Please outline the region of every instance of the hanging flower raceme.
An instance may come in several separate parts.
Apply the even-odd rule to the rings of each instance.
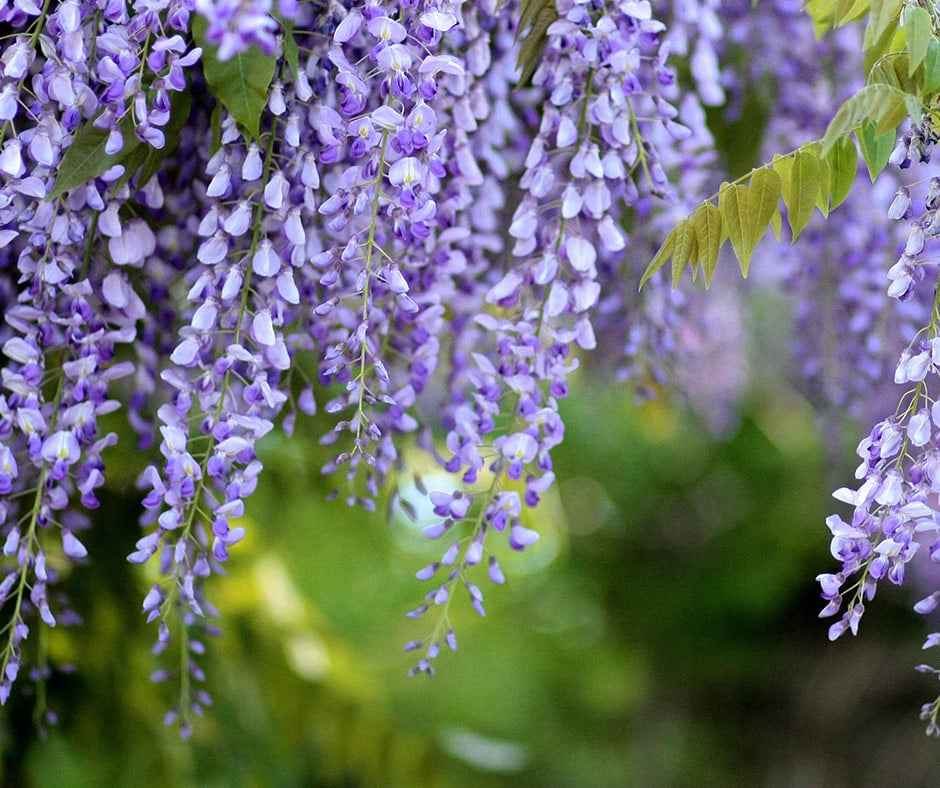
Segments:
[[[0,292],[6,311],[0,334],[0,594],[10,614],[1,633],[0,700],[6,701],[34,640],[34,629],[76,620],[57,588],[75,564],[90,559],[83,542],[115,439],[99,422],[122,406],[146,459],[137,470],[144,528],[128,560],[150,573],[141,594],[143,616],[157,626],[158,680],[178,684],[168,716],[186,736],[211,699],[201,687],[204,636],[216,633],[210,583],[246,534],[240,518],[263,473],[257,442],[271,431],[308,428],[300,414],[319,412],[331,425],[319,439],[333,455],[323,470],[338,477],[334,495],[369,510],[414,444],[438,460],[453,484],[427,493],[437,520],[424,533],[442,543],[440,556],[417,573],[431,587],[410,617],[437,617],[431,634],[407,644],[419,657],[413,673],[428,672],[443,647],[457,648],[449,605],[460,596],[485,613],[478,573],[498,585],[506,580],[494,539],[519,552],[540,540],[533,511],[554,485],[553,453],[566,433],[559,409],[582,358],[608,336],[621,370],[652,391],[682,357],[681,340],[714,341],[717,323],[662,277],[635,294],[636,277],[668,226],[710,194],[716,160],[702,105],[717,105],[735,88],[723,63],[718,3],[708,0],[660,9],[643,0],[602,3],[562,0],[544,10],[551,23],[520,31],[517,2],[281,2],[212,0],[35,4],[18,0],[0,11],[11,32],[0,55]],[[887,512],[868,554],[846,548],[844,569],[897,579],[924,525],[926,464],[915,480],[910,447],[933,445],[925,390],[917,390],[903,419],[888,420],[865,449],[873,481],[851,499],[871,516],[872,500]],[[912,248],[893,276],[892,292],[906,297],[922,275],[921,250]],[[683,94],[669,52],[684,54],[701,97]],[[544,40],[521,85],[517,59],[530,34]],[[903,363],[910,382],[932,375],[930,353],[923,377],[912,359]],[[874,520],[835,529],[851,540]]]
[[[894,382],[907,388],[894,414],[878,422],[858,447],[857,489],[839,488],[833,496],[854,508],[850,519],[834,514],[826,522],[832,535],[831,552],[843,564],[838,572],[818,575],[823,597],[828,602],[821,616],[843,615],[828,630],[832,640],[849,631],[856,635],[867,603],[874,598],[878,584],[885,579],[898,586],[905,582],[908,566],[918,553],[928,553],[931,561],[940,561],[940,511],[935,500],[940,487],[940,409],[930,391],[940,373],[940,317],[938,273],[933,257],[937,233],[932,229],[940,204],[940,179],[929,177],[900,192],[901,201],[890,208],[892,219],[909,219],[907,241],[901,255],[888,274],[890,296],[901,301],[914,298],[917,290],[926,289],[934,299],[928,322],[901,353],[894,374]],[[934,138],[928,127],[920,128],[901,140],[892,159],[905,168],[912,164],[907,152],[912,150],[922,166],[926,166]],[[928,721],[928,733],[939,734],[940,700],[924,706],[923,718]],[[939,596],[934,592],[916,604],[915,611],[926,615],[934,610]],[[923,647],[935,646],[940,639],[932,634]]]
[[[488,557],[491,579],[501,583],[503,574],[486,544],[489,534],[504,531],[512,548],[520,550],[538,541],[539,533],[522,525],[523,507],[533,508],[554,480],[551,452],[565,434],[557,403],[569,394],[568,378],[578,365],[576,354],[597,346],[592,321],[601,296],[598,263],[622,257],[628,242],[621,225],[624,211],[643,198],[668,199],[672,194],[658,145],[670,145],[689,136],[689,130],[676,121],[677,111],[661,93],[674,79],[660,47],[664,24],[653,19],[649,3],[625,3],[597,11],[582,3],[558,3],[558,18],[546,31],[545,51],[532,79],[543,106],[538,128],[521,161],[519,180],[522,196],[508,226],[514,259],[485,292],[483,309],[467,316],[458,345],[473,349],[458,369],[448,419],[446,470],[459,475],[463,486],[453,493],[437,493],[435,510],[444,520],[425,530],[428,537],[448,539],[443,557],[418,573],[418,578],[439,583],[409,616],[417,617],[436,607],[440,615],[432,635],[408,644],[408,650],[426,649],[415,670],[432,673],[431,663],[445,642],[453,649],[456,643],[448,612],[456,587],[464,585],[473,606],[482,613],[482,592],[470,578],[468,571]],[[487,162],[474,168],[483,177]]]
[[[120,49],[123,67],[140,69],[141,45],[124,26],[125,13],[107,14],[103,20],[78,3],[64,2],[52,8],[17,7],[6,19],[16,34],[3,52],[0,121],[0,266],[5,280],[15,272],[18,286],[5,290],[4,365],[2,370],[3,520],[2,596],[11,615],[4,626],[0,697],[5,702],[32,643],[31,626],[54,626],[79,620],[62,595],[50,593],[56,583],[88,555],[79,535],[90,523],[84,511],[99,507],[97,493],[105,479],[105,450],[115,443],[116,435],[100,433],[98,419],[120,407],[113,382],[133,372],[133,364],[116,360],[117,353],[137,340],[136,322],[144,316],[144,306],[121,269],[140,266],[153,247],[154,234],[145,224],[132,222],[126,235],[116,221],[118,207],[130,196],[127,187],[113,185],[123,173],[115,167],[69,175],[72,149],[109,137],[107,108],[133,98],[137,87],[111,81],[105,60]],[[153,128],[169,120],[166,113],[150,122],[141,103],[137,108],[137,147],[159,144]],[[35,646],[39,661],[31,676],[42,683],[49,674],[42,647]],[[113,213],[108,212],[104,195],[111,189]],[[109,244],[101,243],[110,226]]]

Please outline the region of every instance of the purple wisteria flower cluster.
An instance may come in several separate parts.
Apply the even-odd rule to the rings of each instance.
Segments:
[[[85,546],[118,437],[135,442],[142,527],[128,561],[140,567],[143,616],[155,626],[156,680],[176,685],[167,719],[186,737],[211,700],[202,683],[206,637],[217,633],[210,581],[244,537],[245,504],[264,477],[259,441],[276,429],[289,435],[323,423],[334,497],[371,512],[413,449],[424,450],[453,481],[426,494],[437,520],[423,532],[442,543],[439,557],[416,574],[430,588],[409,615],[424,632],[404,647],[416,657],[411,673],[430,673],[441,649],[458,647],[449,611],[458,596],[484,615],[482,580],[505,582],[495,544],[521,551],[540,540],[536,518],[527,517],[554,484],[553,452],[566,433],[560,407],[584,358],[600,348],[592,375],[607,363],[646,397],[677,379],[714,422],[724,424],[746,373],[739,290],[715,302],[658,274],[638,293],[639,276],[671,227],[716,192],[723,173],[708,117],[729,119],[755,78],[739,55],[758,39],[777,42],[769,58],[780,84],[778,113],[768,124],[769,145],[823,132],[832,103],[845,97],[862,62],[858,40],[841,34],[821,45],[792,2],[779,0],[754,12],[712,0],[506,0],[58,0],[7,0],[0,10],[0,346],[0,703],[6,703],[24,668],[40,686],[51,673],[41,640],[50,627],[81,623],[65,592],[72,568],[95,558]],[[853,521],[829,520],[842,572],[821,578],[831,614],[852,594],[834,635],[852,629],[882,576],[899,583],[919,544],[940,529],[935,500],[940,412],[926,390],[940,358],[935,295],[920,293],[935,274],[927,249],[937,234],[940,181],[929,177],[915,184],[892,183],[891,219],[913,220],[888,293],[909,306],[883,336],[910,342],[895,379],[913,385],[895,416],[881,422],[861,448],[860,489],[837,494],[857,508]],[[839,372],[823,395],[843,406],[879,379],[884,366],[877,272],[898,238],[871,218],[871,200],[862,195],[843,212],[857,228],[833,265],[788,266],[788,283],[802,292],[799,321],[810,387],[827,371],[813,317],[820,283],[836,278],[833,310],[851,317],[834,341],[865,345],[862,383]],[[905,139],[893,162],[925,161],[936,137],[926,124]],[[809,260],[821,244],[821,228],[809,228],[794,256]]]
[[[832,536],[831,553],[842,565],[838,572],[818,575],[823,597],[827,602],[821,617],[841,615],[828,631],[833,641],[848,631],[856,635],[867,603],[874,598],[879,582],[885,579],[896,586],[904,583],[910,564],[919,556],[934,562],[940,561],[940,508],[936,494],[940,491],[940,407],[936,399],[936,377],[940,366],[940,309],[936,252],[940,228],[940,177],[930,174],[930,156],[938,138],[929,121],[901,137],[889,162],[922,177],[898,189],[886,213],[906,228],[906,242],[888,272],[887,295],[903,304],[924,294],[932,300],[921,327],[902,350],[894,368],[894,382],[905,389],[894,413],[879,421],[857,447],[860,463],[855,471],[858,487],[837,489],[833,497],[853,508],[849,520],[835,513],[826,520]],[[928,734],[940,736],[940,698],[922,707]],[[940,599],[940,591],[934,590],[914,605],[914,611],[925,615],[934,612]],[[940,644],[940,634],[934,633],[927,638],[924,649]],[[935,669],[922,664],[922,672],[937,673]]]
[[[239,520],[262,474],[257,442],[272,430],[306,429],[314,412],[328,415],[333,427],[319,439],[336,452],[325,468],[345,502],[371,510],[406,446],[424,447],[456,478],[451,491],[428,492],[439,522],[425,532],[446,542],[440,558],[417,575],[434,586],[410,616],[434,615],[433,633],[406,646],[421,651],[415,671],[427,671],[443,645],[457,648],[447,609],[461,588],[482,615],[483,594],[472,575],[483,564],[492,583],[505,580],[491,546],[495,538],[520,551],[540,539],[521,519],[553,483],[552,450],[565,435],[559,408],[582,353],[596,346],[595,326],[613,325],[628,310],[627,299],[604,300],[604,287],[621,289],[632,215],[651,227],[672,209],[695,161],[708,162],[711,139],[694,93],[682,94],[670,61],[666,27],[646,0],[601,4],[571,0],[545,5],[550,24],[522,31],[516,2],[226,2],[169,0],[46,3],[16,0],[0,10],[0,290],[4,299],[0,409],[0,596],[4,603],[0,700],[6,702],[24,666],[39,683],[50,674],[36,629],[80,622],[64,593],[72,566],[94,559],[83,544],[118,435],[104,427],[104,415],[123,415],[139,446],[143,530],[128,561],[149,567],[142,612],[156,627],[157,681],[175,682],[179,700],[166,715],[186,736],[211,699],[202,688],[205,637],[217,632],[206,585],[246,534]],[[715,39],[713,3],[699,14],[683,3],[683,43]],[[529,82],[519,84],[520,40],[543,36]],[[720,100],[708,68],[695,66],[712,102]],[[652,231],[637,232],[637,259],[649,253]],[[672,299],[664,283],[646,292],[654,299]]]

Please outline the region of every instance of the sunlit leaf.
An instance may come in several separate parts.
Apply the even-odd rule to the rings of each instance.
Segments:
[[[932,37],[932,25],[930,13],[921,6],[908,5],[904,8],[903,17],[903,26],[905,33],[909,61],[908,66],[908,73],[912,76],[926,56],[927,50]]]
[[[782,214],[778,211],[771,216],[770,222],[770,226],[776,240],[780,242],[782,229]]]
[[[849,134],[859,125],[868,122],[877,124],[879,134],[895,129],[910,113],[907,101],[908,94],[890,85],[876,82],[865,87],[845,102],[839,109],[830,124],[823,139],[823,155],[827,154],[836,140]]]
[[[869,0],[838,0],[836,4],[835,19],[835,26],[841,26],[860,19],[869,13],[870,9],[870,4]]]
[[[747,259],[748,264],[754,249],[765,233],[768,225],[774,215],[778,213],[782,186],[780,176],[770,168],[765,167],[755,170],[751,178],[747,209],[749,220],[746,230],[748,248]]]
[[[794,160],[796,154],[792,153],[784,156],[779,155],[775,155],[771,165],[776,173],[780,176],[784,195],[786,195],[791,176]],[[771,229],[773,230],[775,238],[779,241],[781,237],[782,225],[782,216],[778,212],[771,220]],[[786,196],[784,200],[786,204]]]
[[[873,182],[886,165],[896,142],[896,135],[893,129],[879,134],[874,123],[867,123],[860,128],[857,133],[862,153],[868,167],[870,177]]]
[[[747,247],[748,241],[747,229],[748,225],[748,201],[749,187],[742,185],[733,185],[726,183],[721,186],[719,193],[719,208],[723,224],[726,229],[736,255],[741,265],[742,272],[746,278],[750,260],[750,254]]]
[[[834,21],[838,0],[808,0],[805,6],[806,9],[817,25],[831,26]]]
[[[721,248],[726,240],[730,240],[743,275],[747,277],[754,250],[770,226],[779,241],[782,222],[780,203],[781,196],[788,209],[793,240],[804,230],[817,205],[825,215],[844,200],[854,182],[858,164],[858,155],[851,137],[837,138],[825,159],[820,159],[821,141],[813,141],[784,156],[776,156],[771,165],[753,169],[749,175],[733,183],[722,183],[718,193],[716,206],[711,198],[703,203],[687,218],[678,224],[668,236],[643,274],[640,287],[670,260],[673,285],[677,285],[688,267],[692,267],[693,279],[699,263],[704,271],[706,286],[710,286]]]
[[[710,202],[705,202],[697,209],[692,218],[693,225],[695,229],[698,256],[704,273],[706,287],[710,286],[717,263],[722,240],[722,230],[723,224],[719,208]]]
[[[831,193],[831,176],[829,163],[827,158],[819,158],[820,146],[814,146],[814,152],[817,156],[817,161],[819,165],[818,191],[816,197],[816,206],[820,211],[824,217],[828,217],[831,209],[830,201]]]
[[[865,31],[863,42],[863,48],[867,50],[877,46],[883,38],[898,21],[903,0],[872,0],[869,23]]]
[[[640,282],[640,288],[671,258],[675,248],[676,238],[675,230],[673,230],[666,238],[658,251],[642,276]]]
[[[694,272],[697,256],[697,241],[695,228],[692,220],[687,218],[681,222],[675,229],[675,247],[673,251],[672,266],[672,279],[673,287],[678,286],[686,269],[691,266]]]
[[[787,177],[781,177],[783,198],[788,210],[788,222],[790,226],[793,240],[796,240],[811,218],[815,208],[819,185],[820,164],[815,154],[804,148],[797,152],[793,158]]]
[[[858,168],[858,152],[855,144],[850,137],[845,137],[838,140],[831,149],[826,157],[829,171],[830,189],[830,210],[834,209],[846,199],[855,181]]]
[[[880,91],[877,96],[872,106],[871,119],[875,125],[877,134],[881,135],[897,128],[909,115],[909,110],[905,93],[890,91]]]
[[[904,93],[916,93],[917,87],[909,72],[909,57],[906,51],[896,51],[883,56],[870,70],[867,80],[867,84],[886,84]]]
[[[935,38],[931,38],[929,42],[923,63],[924,71],[924,76],[923,95],[930,96],[936,93],[940,88],[940,42]]]

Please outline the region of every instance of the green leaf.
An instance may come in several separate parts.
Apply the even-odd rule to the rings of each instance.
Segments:
[[[280,23],[283,29],[283,48],[285,61],[290,68],[294,76],[298,75],[300,71],[299,64],[299,48],[296,40],[294,36],[295,25],[293,21],[288,19],[283,18],[280,14],[274,14]]]
[[[852,96],[841,105],[827,128],[822,142],[824,155],[837,140],[843,138],[850,134],[860,120],[855,117],[863,112],[864,102],[861,98],[864,88],[860,92]]]
[[[779,175],[768,167],[753,170],[749,186],[722,184],[719,191],[719,210],[744,276],[748,275],[750,261],[757,243],[765,233],[769,223],[778,213],[778,205],[781,192],[781,180]]]
[[[877,124],[879,134],[895,129],[908,115],[907,94],[896,88],[884,83],[874,83],[863,88],[842,105],[829,125],[823,139],[823,155],[827,154],[837,139],[848,136],[859,124],[871,121]]]
[[[830,192],[831,188],[831,175],[829,163],[827,158],[819,158],[820,146],[813,145],[813,151],[816,156],[820,166],[819,173],[819,188],[816,197],[816,206],[820,211],[824,217],[828,217],[831,207],[830,202],[831,196]]]
[[[672,282],[673,288],[677,287],[686,269],[692,266],[694,275],[695,263],[697,259],[697,240],[694,225],[691,219],[685,218],[675,229],[675,244],[672,261]]]
[[[221,62],[218,57],[218,48],[208,43],[205,38],[208,23],[198,14],[193,19],[192,30],[195,43],[204,49],[202,60],[204,73],[210,92],[256,141],[260,136],[260,120],[267,103],[267,92],[275,73],[276,61],[274,57],[265,55],[256,45],[234,56],[229,61]]]
[[[894,130],[908,117],[908,107],[905,94],[897,90],[879,91],[871,107],[871,119],[875,124],[877,134],[881,135]]]
[[[866,0],[838,0],[835,13],[835,26],[841,26],[860,19],[869,13],[870,9],[870,3]]]
[[[776,211],[771,217],[770,222],[770,226],[774,234],[775,240],[779,242],[781,238],[782,226],[782,217],[779,211]]]
[[[742,274],[747,277],[751,254],[747,248],[748,238],[747,228],[749,223],[747,213],[749,190],[748,186],[723,183],[719,191],[719,201],[718,205],[723,224],[726,229],[733,248],[741,266]]]
[[[221,105],[217,104],[213,109],[210,118],[211,139],[209,151],[210,155],[214,155],[221,148],[222,126],[222,110]]]
[[[923,62],[924,70],[924,82],[922,93],[925,97],[933,96],[940,88],[940,42],[935,38],[931,38],[929,42],[926,54]]]
[[[909,57],[907,52],[895,51],[884,56],[873,66],[866,80],[867,84],[886,84],[904,93],[916,93],[917,87],[909,72]]]
[[[751,171],[748,182],[722,183],[717,196],[717,206],[713,204],[714,196],[704,202],[688,217],[678,224],[666,238],[642,276],[640,287],[670,260],[673,286],[677,286],[689,266],[695,279],[698,263],[704,272],[706,288],[711,284],[722,244],[729,239],[738,259],[743,276],[747,277],[754,250],[770,226],[779,240],[782,223],[780,198],[786,203],[793,241],[804,230],[817,206],[826,215],[845,199],[855,181],[858,165],[858,152],[850,136],[836,138],[825,157],[821,157],[822,143],[815,140],[784,156],[776,156],[771,164]],[[884,135],[889,142],[887,154],[879,149],[885,144],[876,133],[874,123],[857,128],[857,135],[872,134],[871,145],[886,159],[893,147],[893,134]]]
[[[647,268],[641,278],[639,287],[641,288],[671,257],[675,248],[676,236],[674,229],[666,238]]]
[[[885,35],[898,20],[903,0],[872,0],[869,23],[865,31],[863,42],[863,49],[868,50],[880,43]]]
[[[838,140],[826,156],[829,172],[829,210],[834,209],[846,199],[856,179],[858,167],[858,152],[854,143],[851,138],[845,137]]]
[[[548,40],[546,31],[560,16],[553,0],[522,0],[519,23],[516,38],[520,45],[517,66],[522,71],[518,84],[522,86],[527,84],[537,69]]]
[[[906,94],[904,98],[906,111],[907,115],[915,126],[920,125],[923,119],[923,106],[921,101],[916,95]]]
[[[770,168],[764,167],[754,171],[751,178],[748,199],[748,214],[752,218],[747,230],[747,236],[749,247],[749,255],[763,236],[773,216],[779,212],[779,202],[782,190],[782,185],[780,176]]]
[[[808,0],[804,7],[817,25],[831,26],[833,22],[836,9],[838,4],[838,0]]]
[[[786,177],[781,177],[783,198],[788,210],[788,221],[791,229],[792,239],[796,240],[811,218],[814,211],[819,190],[820,171],[821,167],[816,155],[806,148],[801,148],[795,155]]]
[[[925,58],[929,44],[932,38],[932,23],[930,13],[921,6],[907,5],[903,12],[903,28],[905,32],[907,50],[909,59],[908,68],[908,74],[912,77],[918,67]]]
[[[115,165],[122,163],[130,157],[142,144],[134,133],[133,120],[129,115],[120,125],[124,140],[124,146],[117,154],[106,154],[105,149],[110,130],[96,128],[91,121],[87,121],[80,127],[62,159],[54,187],[47,199],[55,199],[67,191],[98,177]]]
[[[786,196],[790,181],[796,152],[795,151],[785,155],[774,155],[771,166],[780,177],[783,190],[785,204],[786,202]],[[779,242],[782,228],[782,217],[778,217],[779,221],[771,221],[771,226],[774,232],[776,238]]]
[[[693,214],[692,221],[695,230],[698,255],[705,277],[706,287],[710,287],[714,272],[717,265],[720,248],[723,240],[722,235],[722,219],[720,209],[710,202],[705,201]]]
[[[896,135],[893,129],[880,134],[874,123],[865,123],[856,132],[864,158],[868,167],[870,177],[873,182],[886,165],[896,142]]]

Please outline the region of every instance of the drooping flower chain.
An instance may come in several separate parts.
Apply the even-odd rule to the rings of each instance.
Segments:
[[[839,488],[833,497],[854,507],[849,521],[836,513],[828,518],[832,556],[843,563],[838,572],[818,575],[826,605],[820,616],[842,615],[829,629],[829,638],[834,640],[846,632],[856,634],[867,603],[874,598],[879,582],[885,579],[898,586],[905,582],[911,561],[920,553],[934,563],[940,562],[940,514],[935,499],[940,486],[940,407],[936,397],[936,377],[940,372],[940,282],[935,257],[940,224],[940,178],[929,177],[910,188],[903,188],[889,210],[892,219],[909,219],[907,242],[900,256],[888,273],[888,295],[900,301],[916,298],[918,289],[932,294],[933,304],[928,324],[921,329],[899,357],[894,376],[895,383],[907,387],[894,414],[878,422],[857,448],[861,462],[855,473],[860,485],[855,489]],[[925,125],[902,137],[891,161],[905,169],[915,162],[925,167],[937,136]],[[939,736],[940,699],[924,707],[923,717],[928,723],[928,733]],[[936,608],[940,595],[936,590],[913,606],[918,613],[928,614]],[[928,637],[925,648],[940,644],[940,634]]]
[[[236,522],[262,471],[254,444],[280,420],[286,431],[318,406],[337,420],[323,440],[339,452],[325,470],[345,474],[345,500],[370,508],[389,472],[399,463],[403,437],[413,433],[460,480],[462,492],[431,491],[443,533],[470,523],[426,576],[445,566],[449,574],[427,597],[445,613],[418,668],[427,671],[442,642],[456,645],[445,611],[458,579],[482,613],[482,594],[466,571],[485,560],[494,583],[504,579],[484,540],[495,530],[519,550],[539,538],[520,518],[553,483],[551,452],[565,432],[557,410],[580,350],[591,350],[601,288],[627,250],[623,207],[671,195],[669,147],[689,134],[677,121],[675,81],[661,46],[664,30],[646,2],[624,2],[605,10],[563,0],[532,88],[513,92],[516,6],[479,3],[291,4],[245,3],[196,3],[209,22],[205,37],[223,59],[257,45],[277,62],[256,138],[223,109],[214,120],[196,50],[188,43],[192,6],[181,2],[89,5],[67,1],[53,11],[19,0],[2,13],[17,34],[0,57],[0,289],[18,303],[6,313],[0,427],[0,475],[5,563],[0,586],[15,611],[5,629],[0,696],[6,700],[23,659],[30,618],[51,624],[75,618],[48,590],[86,552],[79,536],[105,475],[104,452],[116,439],[98,432],[97,418],[123,404],[144,448],[155,446],[160,454],[141,476],[145,531],[130,560],[158,563],[160,578],[144,596],[144,614],[158,625],[158,651],[175,641],[182,665],[155,674],[178,682],[179,700],[169,714],[185,735],[210,699],[200,685],[203,636],[214,631],[204,585],[244,534]],[[100,131],[100,154],[144,156],[175,143],[158,174],[143,184],[121,165],[56,191],[60,165],[72,142],[87,143],[90,128]],[[523,192],[518,211],[506,216],[515,182]],[[514,246],[507,262],[500,227],[508,226]],[[435,446],[432,429],[444,425],[445,447]]]

